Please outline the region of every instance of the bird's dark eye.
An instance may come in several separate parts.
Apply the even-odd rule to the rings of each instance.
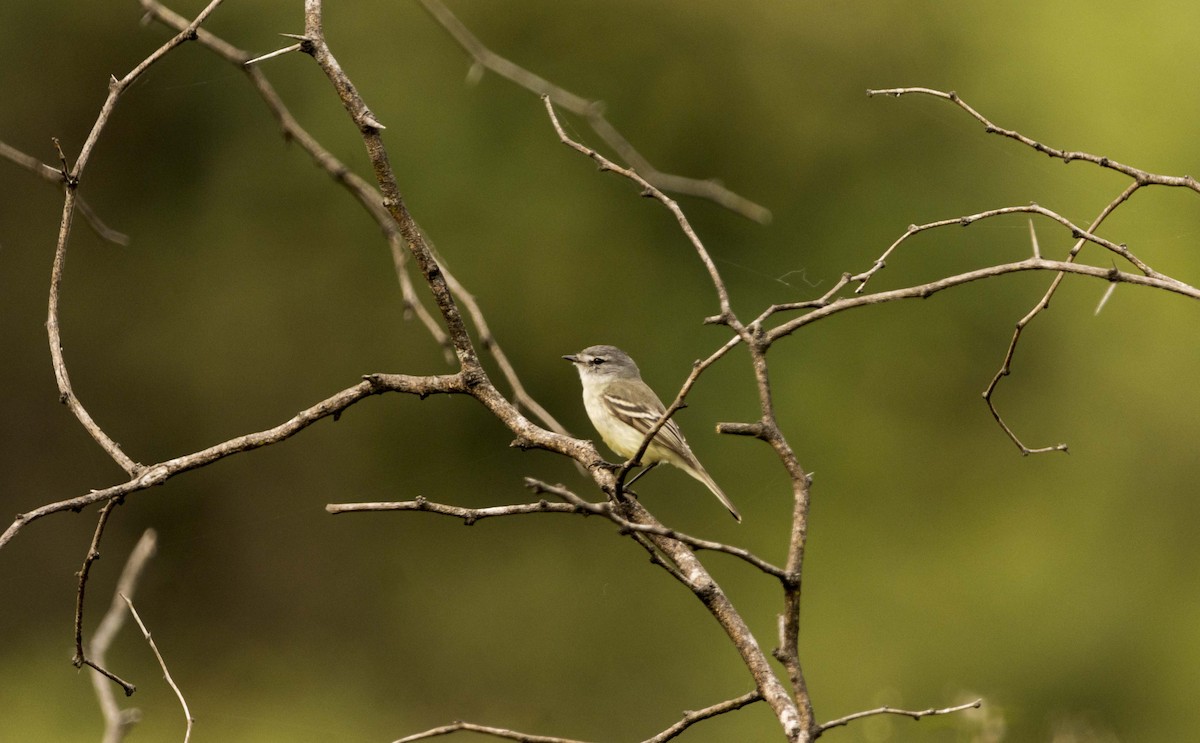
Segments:
[[[596,357],[591,360],[591,364],[594,366],[598,366],[605,363],[605,359],[601,357]]]

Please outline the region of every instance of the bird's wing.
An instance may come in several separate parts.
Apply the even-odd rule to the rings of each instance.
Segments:
[[[602,400],[612,414],[638,431],[643,437],[659,421],[666,409],[659,400],[654,399],[654,405],[650,407],[631,402],[619,389],[602,395]],[[659,430],[654,439],[655,444],[674,452],[687,462],[694,462],[695,458],[675,421],[669,419]]]

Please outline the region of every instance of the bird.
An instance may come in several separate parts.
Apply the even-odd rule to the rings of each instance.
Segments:
[[[649,430],[660,420],[666,409],[654,391],[642,380],[637,365],[627,353],[612,345],[593,345],[575,354],[563,355],[578,370],[582,384],[584,405],[590,420],[606,444],[621,457],[630,458],[636,454]],[[667,420],[655,435],[641,458],[646,467],[637,477],[664,462],[670,463],[704,484],[729,511],[736,521],[741,522],[740,513],[694,455],[675,420]]]

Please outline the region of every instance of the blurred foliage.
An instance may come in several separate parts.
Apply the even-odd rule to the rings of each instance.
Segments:
[[[1196,727],[1200,661],[1198,457],[1196,308],[1181,298],[1121,286],[1099,317],[1092,312],[1106,286],[1072,279],[1026,335],[997,403],[1030,445],[1069,442],[1072,454],[1020,458],[977,398],[1002,358],[1013,324],[1041,296],[1049,276],[1013,276],[911,303],[857,310],[806,328],[771,353],[780,420],[815,480],[801,647],[820,719],[881,705],[923,708],[983,696],[983,712],[922,721],[876,718],[828,733],[829,741],[1186,740]],[[600,740],[640,740],[694,709],[746,692],[751,682],[716,625],[690,597],[601,521],[545,516],[463,526],[419,514],[326,515],[326,502],[427,498],[468,505],[522,502],[525,475],[587,488],[568,462],[508,448],[509,434],[470,400],[374,397],[276,447],[232,458],[131,498],[114,516],[89,588],[89,627],[99,619],[126,554],[146,526],[159,530],[160,550],[135,598],[208,740],[381,741],[460,718],[534,732]],[[769,227],[749,223],[700,200],[682,200],[744,313],[822,293],[842,272],[863,270],[909,224],[1036,200],[1084,225],[1125,183],[1084,163],[1065,165],[993,136],[941,100],[865,98],[865,88],[916,85],[953,89],[996,122],[1047,142],[1171,174],[1197,172],[1196,6],[1176,2],[638,3],[456,3],[452,9],[495,51],[582,96],[604,100],[610,120],[660,169],[721,181],[775,212]],[[80,399],[135,460],[154,462],[274,425],[373,371],[432,373],[448,368],[420,325],[406,321],[387,249],[360,209],[279,134],[240,73],[193,44],[167,57],[120,102],[80,191],[130,246],[103,244],[77,220],[67,264],[62,322],[66,357]],[[558,143],[536,97],[490,74],[468,85],[466,56],[414,2],[329,4],[327,38],[381,121],[407,202],[457,276],[476,294],[531,393],[581,436],[591,436],[572,370],[557,357],[596,342],[625,346],[665,397],[726,335],[699,322],[717,309],[711,286],[668,213]],[[123,479],[57,400],[42,322],[61,199],[26,172],[0,161],[0,391],[0,499],[10,514]],[[52,136],[74,156],[95,119],[110,73],[123,74],[168,36],[128,4],[8,3],[0,13],[0,140],[53,164]],[[75,578],[95,522],[92,514],[55,516],[27,527],[0,555],[2,740],[93,740],[102,728],[88,680],[69,666]],[[756,404],[743,351],[714,367],[679,418],[698,452],[747,517],[739,528],[686,475],[656,472],[642,489],[648,505],[670,524],[782,560],[789,508],[785,479],[763,446],[711,434],[715,420],[752,420]],[[1100,232],[1193,285],[1200,270],[1196,194],[1151,189],[1138,194]],[[892,258],[872,288],[894,287],[1027,254],[1027,221],[1018,217],[922,236]],[[357,134],[311,60],[291,54],[262,65],[299,121],[354,168],[369,176]],[[142,639],[128,629],[108,656],[115,671],[139,684],[137,740],[178,740],[183,720]],[[302,27],[301,3],[274,1],[223,5],[209,27],[236,45],[265,54]],[[773,644],[778,591],[738,562],[705,557],[766,646]],[[776,740],[778,727],[761,704],[691,730],[687,740]],[[1070,237],[1041,223],[1042,252],[1061,256]],[[575,137],[598,144],[583,122],[567,121]]]

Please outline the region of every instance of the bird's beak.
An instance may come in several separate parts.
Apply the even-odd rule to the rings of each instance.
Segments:
[[[578,357],[575,355],[565,355],[561,357],[570,362],[574,363],[578,363]]]

